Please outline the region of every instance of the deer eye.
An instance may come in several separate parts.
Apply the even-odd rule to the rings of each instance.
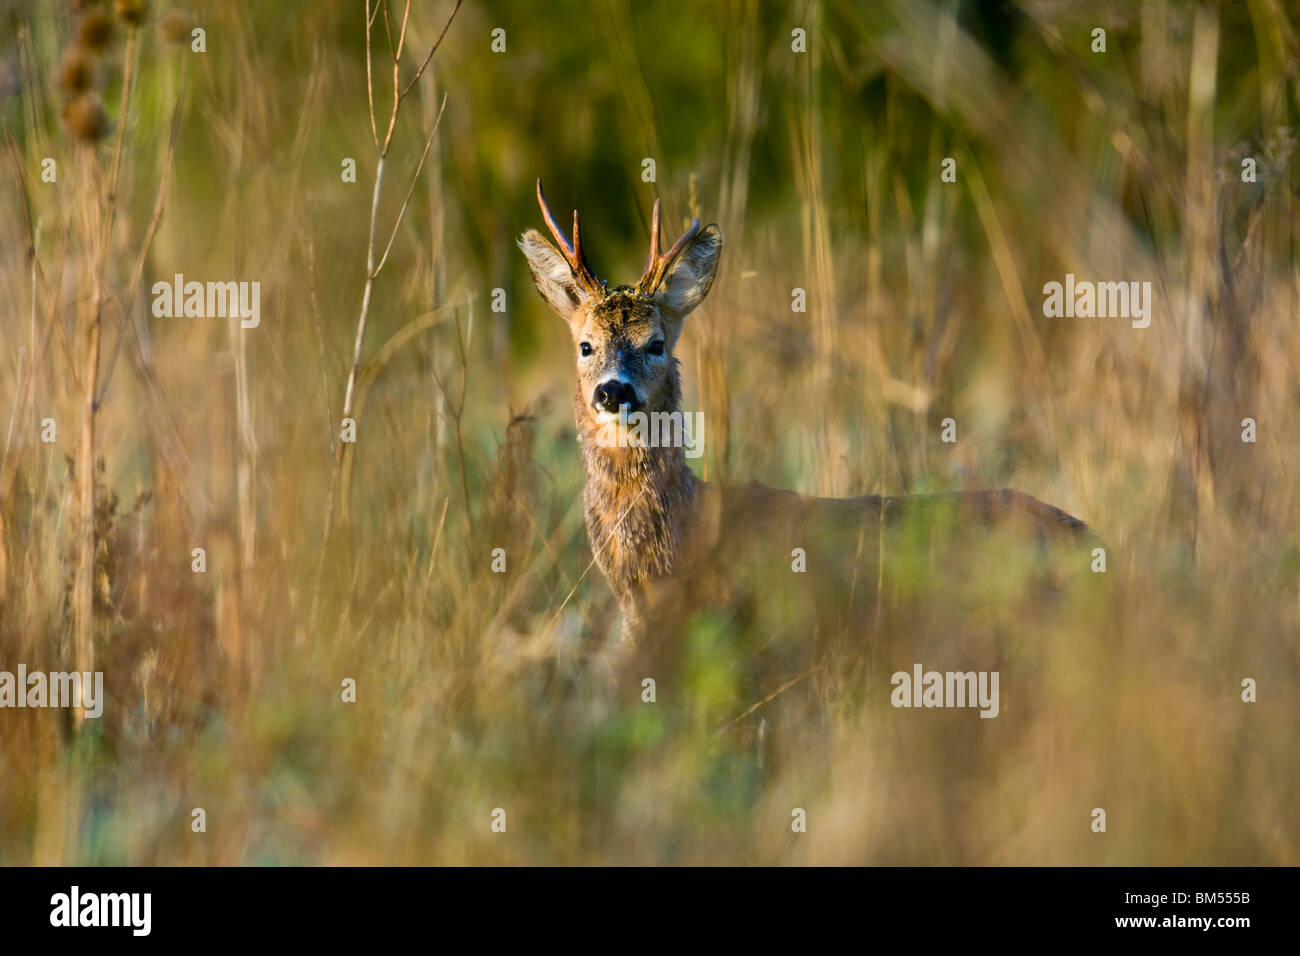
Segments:
[[[663,340],[658,340],[651,343],[646,350],[649,355],[656,356],[662,356],[664,353],[665,344]]]
[[[580,352],[583,357],[592,355],[592,346],[587,342],[582,342],[580,346]]]

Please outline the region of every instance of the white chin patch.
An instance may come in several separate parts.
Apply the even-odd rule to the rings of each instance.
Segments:
[[[619,421],[619,415],[615,412],[611,412],[607,410],[599,409],[594,411],[594,420],[597,424],[603,426],[617,424]]]

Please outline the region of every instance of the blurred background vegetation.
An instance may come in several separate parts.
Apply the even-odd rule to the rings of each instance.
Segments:
[[[0,710],[0,863],[1300,863],[1300,774],[1293,734],[1300,709],[1300,496],[1296,126],[1300,65],[1294,10],[1279,2],[642,2],[465,2],[398,116],[377,215],[380,251],[415,183],[371,302],[356,401],[357,437],[336,471],[335,448],[364,285],[376,155],[367,106],[365,1],[166,4],[0,1],[0,107],[6,124],[0,243],[0,669],[64,670],[74,658],[79,474],[94,460],[93,656],[110,694],[104,716],[79,728],[63,711]],[[694,623],[681,678],[661,688],[659,705],[596,699],[582,661],[617,625],[583,531],[568,332],[533,293],[515,238],[541,223],[533,192],[539,176],[557,213],[578,206],[595,271],[617,283],[640,275],[655,197],[671,223],[717,220],[728,237],[720,279],[680,342],[688,408],[706,412],[704,476],[834,495],[1013,485],[1086,519],[1108,546],[1106,586],[1043,616],[863,616],[860,640],[889,649],[852,681],[816,729],[786,726],[771,764],[726,729],[752,706],[737,651],[746,622],[720,613]],[[887,675],[914,662],[965,670],[991,641],[1003,649],[1002,716],[891,710]],[[1070,272],[1082,279],[1152,281],[1154,321],[1143,331],[1120,319],[1044,319],[1041,288]],[[173,277],[261,282],[261,324],[151,316],[151,283]],[[405,85],[448,21],[450,0],[413,3],[400,73]],[[371,31],[379,134],[388,116],[399,3]],[[98,383],[92,446],[81,444],[88,362]],[[116,156],[121,156],[114,217],[103,217]],[[120,115],[128,41],[133,61],[127,114]],[[1259,703],[1240,702],[1242,678],[1259,680]],[[508,574],[490,573],[492,548],[507,548]],[[1107,808],[1109,833],[1090,832],[1092,808]],[[956,446],[938,441],[943,418],[959,423]],[[791,833],[791,808],[808,810],[808,833]],[[91,17],[112,19],[105,38],[85,34]],[[190,832],[192,808],[207,810],[207,833]],[[489,830],[496,807],[508,811],[507,835]],[[1258,443],[1241,442],[1245,417],[1258,420]],[[807,290],[807,313],[791,312],[792,289]],[[357,680],[357,703],[340,701],[343,679]],[[206,549],[207,572],[191,572],[193,548]],[[939,180],[944,158],[956,159],[956,183]],[[99,355],[86,350],[98,306]],[[446,96],[427,161],[418,160]]]

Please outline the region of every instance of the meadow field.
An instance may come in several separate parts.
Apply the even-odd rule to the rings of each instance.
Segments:
[[[104,710],[0,707],[0,864],[1300,864],[1300,164],[1300,18],[1283,0],[1106,2],[523,0],[0,1],[0,671],[102,671]],[[714,612],[693,617],[654,704],[598,691],[587,662],[618,633],[617,607],[587,543],[572,405],[574,354],[568,331],[536,295],[517,238],[541,222],[535,180],[562,219],[577,206],[594,267],[614,285],[641,274],[654,199],[675,233],[694,215],[726,234],[719,278],[678,344],[687,408],[704,413],[700,476],[828,496],[1015,487],[1084,519],[1105,547],[1105,569],[1031,614],[997,601],[952,614],[921,561],[868,584],[850,669],[818,675],[819,714],[794,720],[746,680],[746,649],[766,641],[762,616]],[[892,708],[889,675],[914,664],[1003,670],[1000,715]],[[1045,285],[1077,281],[1151,283],[1146,318],[1049,315]],[[168,310],[157,283],[258,283],[257,319]],[[963,583],[997,592],[1015,575],[993,554]]]

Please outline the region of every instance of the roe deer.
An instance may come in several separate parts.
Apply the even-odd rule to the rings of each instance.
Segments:
[[[666,447],[636,441],[627,434],[628,413],[680,413],[680,376],[674,351],[685,317],[708,295],[717,271],[723,239],[716,223],[701,228],[697,219],[665,254],[659,247],[660,203],[654,205],[647,267],[636,285],[610,288],[593,273],[585,256],[576,209],[571,242],[552,216],[538,179],[536,198],[558,249],[532,228],[518,240],[537,289],[547,304],[569,323],[576,355],[577,383],[574,405],[586,477],[584,505],[592,553],[620,605],[625,646],[680,620],[700,597],[711,601],[727,591],[738,568],[783,561],[787,575],[792,547],[805,547],[808,560],[843,566],[834,552],[876,555],[875,536],[916,512],[945,515],[956,530],[997,525],[1044,547],[1052,538],[1085,538],[1086,525],[1063,511],[1016,490],[839,499],[811,498],[752,484],[733,487],[704,482],[692,472],[680,443]],[[815,577],[833,589],[849,583],[849,576],[823,572]]]

